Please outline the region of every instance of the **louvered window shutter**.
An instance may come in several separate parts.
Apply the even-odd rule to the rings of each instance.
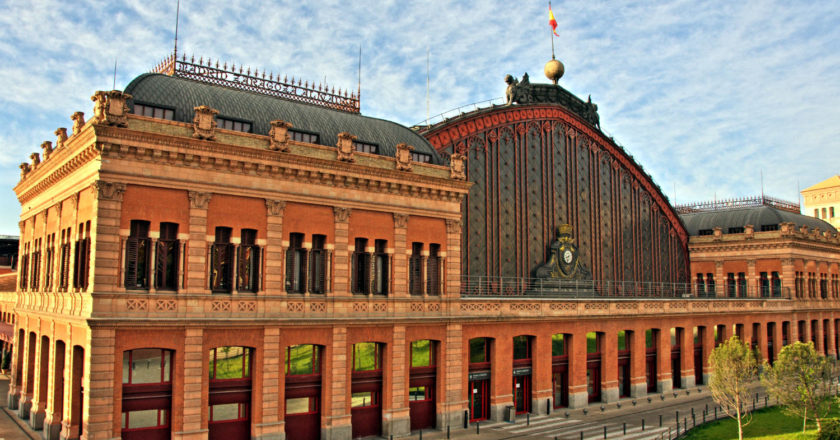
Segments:
[[[285,272],[286,280],[285,278],[286,291],[290,293],[294,292],[294,287],[296,279],[295,276],[295,248],[289,247],[286,251],[286,268]]]
[[[139,243],[137,239],[129,238],[126,241],[125,272],[125,288],[137,288],[137,268],[139,249]]]

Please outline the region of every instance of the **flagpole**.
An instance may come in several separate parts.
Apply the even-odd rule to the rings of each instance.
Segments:
[[[555,58],[555,54],[553,36],[554,38],[554,31],[552,28],[550,31],[551,40],[552,56],[553,61]],[[549,1],[549,8],[551,12],[551,1]]]

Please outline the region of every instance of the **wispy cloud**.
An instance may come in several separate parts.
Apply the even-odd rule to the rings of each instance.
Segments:
[[[562,85],[582,98],[590,94],[599,105],[602,127],[633,154],[670,197],[676,187],[678,202],[758,193],[761,169],[767,193],[794,199],[798,181],[803,188],[839,172],[840,98],[840,10],[830,2],[757,1],[746,4],[725,1],[611,2],[580,0],[554,4],[561,37],[555,40],[557,57],[567,66]],[[431,51],[431,115],[504,94],[503,75],[529,73],[536,82],[551,51],[546,6],[543,2],[384,1],[380,2],[239,2],[182,0],[179,45],[182,52],[245,65],[352,90],[356,90],[358,51],[362,47],[362,112],[412,125],[426,118],[426,52]],[[17,233],[16,200],[9,188],[17,184],[18,165],[60,126],[70,126],[69,115],[75,110],[91,111],[90,94],[112,86],[114,59],[119,59],[116,87],[120,88],[172,51],[175,1],[13,1],[0,3],[0,55],[7,61],[0,65],[0,186],[0,202],[10,208],[0,218],[0,233]]]

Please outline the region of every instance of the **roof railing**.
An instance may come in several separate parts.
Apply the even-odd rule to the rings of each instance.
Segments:
[[[360,113],[360,101],[358,93],[346,90],[331,88],[324,84],[317,84],[299,79],[285,77],[281,80],[279,74],[275,77],[273,73],[259,72],[257,68],[252,71],[250,67],[237,66],[233,63],[229,68],[226,62],[221,65],[217,59],[214,63],[211,59],[204,60],[202,56],[197,62],[193,56],[188,59],[185,54],[178,60],[171,54],[150,71],[154,73],[159,73],[261,94],[288,100],[310,104],[351,113]]]
[[[717,211],[747,207],[768,206],[795,213],[800,213],[800,205],[795,203],[764,195],[755,197],[733,198],[685,204],[675,206],[676,211],[680,214],[703,212]]]
[[[421,130],[426,129],[438,123],[445,121],[450,118],[459,116],[465,113],[477,110],[482,108],[486,108],[498,105],[501,105],[505,103],[505,97],[497,97],[495,98],[489,99],[468,104],[449,110],[431,117],[412,126],[416,129]]]

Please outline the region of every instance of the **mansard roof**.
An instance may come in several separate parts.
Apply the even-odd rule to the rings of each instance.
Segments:
[[[680,216],[685,225],[688,232],[691,236],[700,235],[700,231],[707,231],[712,230],[716,227],[721,227],[724,234],[728,232],[729,228],[742,228],[748,225],[753,225],[756,231],[761,231],[761,227],[765,225],[778,225],[784,222],[794,223],[797,227],[806,226],[810,229],[817,228],[821,231],[828,231],[832,233],[837,233],[836,229],[828,223],[819,219],[771,206],[761,205],[702,212],[683,213]]]
[[[319,145],[336,146],[338,134],[344,131],[356,136],[358,142],[378,145],[380,156],[395,156],[397,143],[405,143],[414,147],[415,152],[430,155],[432,164],[444,164],[443,160],[427,140],[410,129],[395,122],[332,109],[218,85],[203,83],[175,76],[147,72],[137,77],[126,86],[125,92],[134,96],[128,105],[133,109],[134,102],[174,110],[174,121],[193,123],[194,107],[206,105],[220,111],[217,117],[251,123],[253,134],[268,135],[270,128],[270,121],[279,119],[293,124],[293,130],[319,134]]]

